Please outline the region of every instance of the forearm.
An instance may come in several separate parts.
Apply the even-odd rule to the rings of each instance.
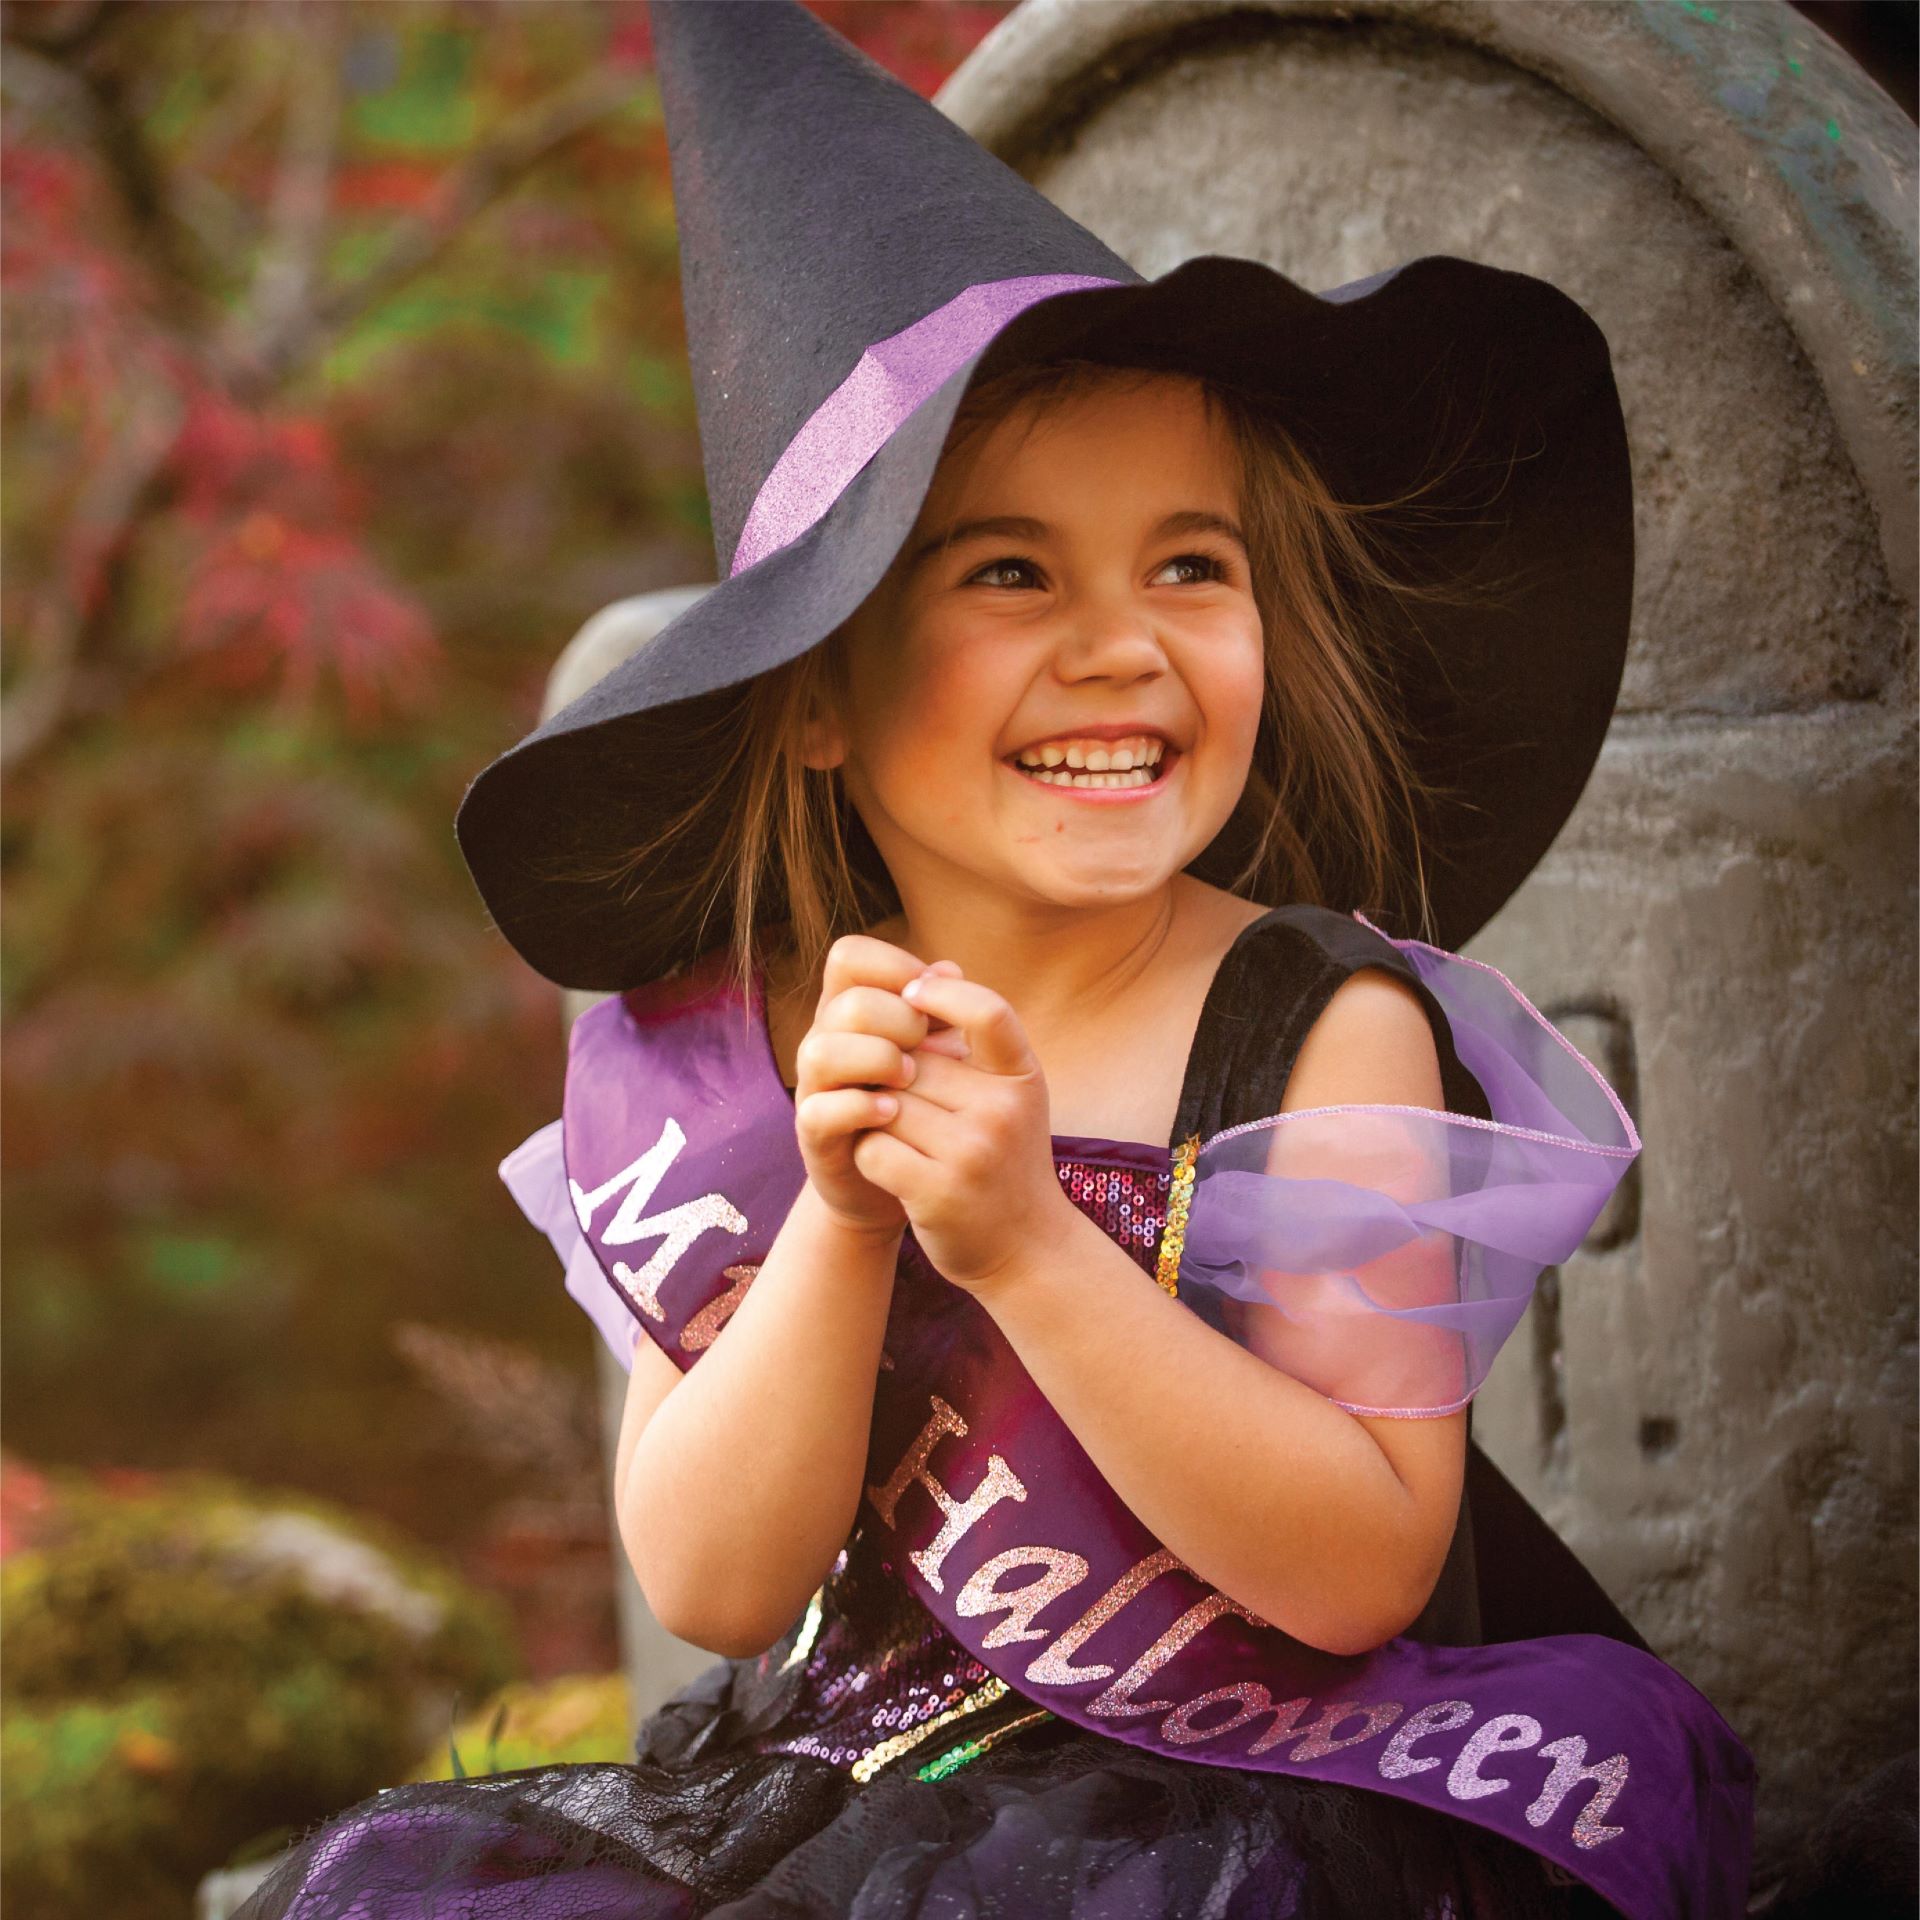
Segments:
[[[897,1257],[898,1237],[861,1237],[835,1223],[810,1185],[803,1188],[746,1295],[720,1335],[647,1420],[615,1485],[621,1538],[651,1607],[669,1628],[718,1652],[744,1654],[763,1649],[792,1621],[831,1565],[852,1527],[862,1489],[878,1367]]]
[[[1386,1455],[1358,1419],[1225,1337],[1169,1296],[1094,1224],[1076,1211],[1044,1250],[998,1276],[979,1296],[1047,1398],[1133,1514],[1203,1579],[1293,1636],[1335,1652],[1360,1652],[1400,1631],[1422,1606],[1439,1567],[1413,1537],[1413,1502]]]

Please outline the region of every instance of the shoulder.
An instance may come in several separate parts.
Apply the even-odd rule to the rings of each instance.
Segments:
[[[1279,956],[1306,983],[1295,1031],[1295,1055],[1281,1104],[1282,1111],[1341,1104],[1447,1106],[1445,1021],[1410,960],[1388,936],[1351,914],[1316,905],[1299,904],[1267,911],[1245,929],[1250,942]]]
[[[1303,1039],[1283,1102],[1283,1110],[1341,1104],[1415,1105],[1444,1110],[1449,1104],[1436,1028],[1444,1032],[1444,1020],[1408,958],[1390,938],[1355,916],[1316,905],[1286,910],[1286,917],[1298,935],[1312,942],[1327,959],[1330,991]]]
[[[1444,1110],[1447,1104],[1432,1022],[1419,990],[1396,972],[1371,964],[1346,974],[1311,1025],[1299,1051],[1283,1102],[1283,1110],[1343,1104],[1415,1105]]]

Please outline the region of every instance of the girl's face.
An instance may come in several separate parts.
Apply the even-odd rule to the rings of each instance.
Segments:
[[[808,763],[843,766],[849,793],[910,909],[920,887],[994,889],[1040,905],[1106,906],[1156,892],[1203,850],[1232,814],[1248,774],[1263,693],[1263,632],[1240,530],[1236,448],[1194,383],[1172,377],[1133,378],[1005,416],[940,465],[916,525],[888,575],[847,625],[845,709],[813,734]]]

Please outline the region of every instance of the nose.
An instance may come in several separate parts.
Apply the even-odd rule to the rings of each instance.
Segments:
[[[1155,676],[1168,668],[1168,657],[1149,611],[1127,602],[1123,596],[1088,596],[1067,615],[1055,654],[1055,670],[1063,681],[1105,678],[1124,684]]]

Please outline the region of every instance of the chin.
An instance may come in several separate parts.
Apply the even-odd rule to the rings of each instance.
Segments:
[[[1027,889],[1035,896],[1056,906],[1080,908],[1110,907],[1152,896],[1165,889],[1180,871],[1180,866],[1156,863],[1150,868],[1132,867],[1025,875]]]

